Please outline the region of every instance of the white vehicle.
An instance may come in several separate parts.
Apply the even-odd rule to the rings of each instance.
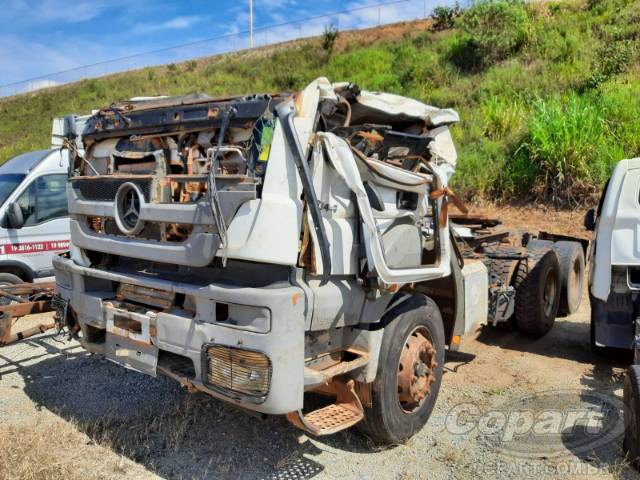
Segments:
[[[52,149],[35,151],[16,156],[0,166],[0,284],[10,284],[33,281],[34,279],[53,275],[52,259],[54,255],[68,250],[70,236],[65,189],[68,176],[69,154],[64,145],[61,133],[64,129],[64,123],[74,125],[74,129],[67,127],[67,131],[78,130],[83,126],[84,117],[71,116],[53,120]],[[77,145],[81,145],[78,139]]]
[[[591,348],[600,353],[609,348],[634,350],[634,365],[629,367],[624,383],[625,429],[624,447],[629,459],[637,468],[640,464],[640,262],[640,158],[622,161],[617,165],[604,190],[597,210],[590,210],[585,219],[585,228],[595,231],[590,263],[589,290],[591,305]]]
[[[69,245],[69,223],[66,203],[65,190],[68,162],[67,157],[59,150],[40,150],[19,155],[0,166],[0,283],[18,283],[52,275],[52,259],[54,254],[67,250]]]
[[[69,254],[53,259],[64,323],[85,348],[123,366],[150,375],[165,374],[192,390],[198,390],[243,408],[267,414],[285,414],[294,425],[315,435],[330,434],[356,424],[379,443],[402,443],[425,424],[434,406],[442,378],[445,349],[458,350],[461,338],[477,321],[508,322],[513,316],[522,332],[538,337],[550,331],[564,295],[559,257],[553,248],[505,247],[502,233],[475,235],[468,226],[456,233],[461,243],[452,240],[446,203],[457,200],[446,184],[455,170],[456,152],[448,127],[458,121],[458,113],[392,94],[365,91],[349,83],[332,84],[322,77],[297,94],[254,95],[216,100],[203,95],[114,103],[87,120],[82,136],[86,155],[74,158],[68,190],[72,243]],[[303,392],[316,390],[335,395],[336,402],[310,412]]]
[[[597,211],[590,210],[585,221],[585,228],[596,231],[590,259],[589,289],[592,310],[591,321],[591,340],[593,349],[611,348],[630,349],[634,348],[634,336],[637,332],[634,323],[638,313],[634,306],[635,299],[640,288],[640,250],[638,246],[637,232],[640,227],[639,201],[640,193],[640,158],[629,160],[623,160],[617,165],[603,192]]]

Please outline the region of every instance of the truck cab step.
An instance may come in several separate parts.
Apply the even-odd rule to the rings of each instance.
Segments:
[[[315,436],[328,435],[344,430],[356,424],[364,418],[364,412],[362,404],[358,396],[355,391],[355,382],[352,378],[345,382],[339,379],[333,379],[328,386],[336,395],[336,403],[321,408],[307,414],[303,414],[301,410],[287,414],[287,419],[295,426]]]
[[[305,381],[305,390],[311,390],[329,383],[332,378],[345,374],[368,364],[369,360],[369,352],[356,347],[351,347],[340,350],[324,354],[311,359],[307,359],[305,363],[304,373]]]

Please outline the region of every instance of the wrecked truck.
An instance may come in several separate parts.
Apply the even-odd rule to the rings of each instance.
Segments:
[[[356,425],[378,442],[397,443],[406,440],[424,426],[435,404],[442,377],[445,350],[457,350],[461,337],[479,321],[505,321],[518,312],[511,273],[530,290],[521,312],[529,311],[542,335],[556,314],[560,300],[560,272],[555,251],[540,247],[533,256],[525,246],[500,255],[501,241],[458,244],[449,222],[448,205],[457,200],[447,185],[456,165],[456,151],[448,128],[458,121],[458,113],[392,94],[368,92],[348,83],[333,84],[321,77],[296,94],[255,95],[218,99],[202,95],[118,102],[92,115],[82,134],[85,152],[72,163],[67,191],[72,241],[70,253],[54,260],[63,321],[85,348],[130,369],[150,375],[165,374],[191,391],[200,391],[245,409],[266,414],[285,414],[292,424],[315,435],[332,433]],[[309,390],[326,394],[325,405],[310,411],[304,397]]]

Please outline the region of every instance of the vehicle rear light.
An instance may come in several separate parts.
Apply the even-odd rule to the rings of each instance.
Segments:
[[[251,396],[264,397],[269,391],[272,367],[269,358],[261,352],[233,347],[218,345],[210,345],[205,347],[206,363],[206,383],[214,387]]]

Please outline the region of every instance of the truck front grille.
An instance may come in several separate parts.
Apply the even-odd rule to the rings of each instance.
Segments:
[[[146,202],[150,202],[151,194],[151,180],[147,180],[126,178],[114,178],[110,179],[102,177],[98,180],[86,179],[71,179],[73,189],[79,190],[81,197],[86,200],[103,201],[114,201],[117,191],[122,184],[129,182],[136,184],[141,190],[144,196]]]
[[[205,347],[205,359],[206,367],[205,372],[207,384],[215,388],[228,392],[236,392],[254,397],[265,397],[269,391],[272,369],[270,360],[265,354],[255,351],[220,345],[210,345]]]

